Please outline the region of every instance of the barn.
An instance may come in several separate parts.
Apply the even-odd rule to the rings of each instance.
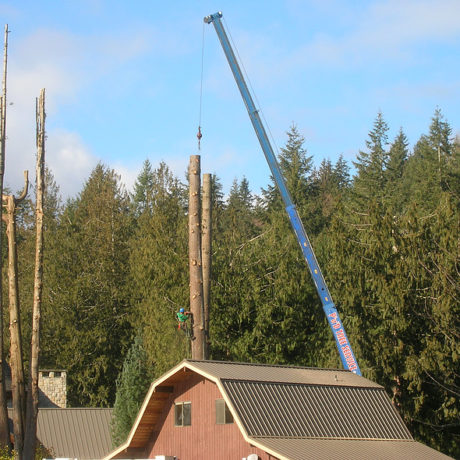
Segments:
[[[227,459],[292,460],[317,459],[401,459],[434,460],[448,457],[414,440],[382,386],[365,378],[344,370],[212,361],[184,360],[152,383],[126,442],[104,459],[166,459],[170,460]]]

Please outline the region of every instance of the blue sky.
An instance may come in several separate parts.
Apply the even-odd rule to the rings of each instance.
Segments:
[[[460,132],[460,2],[456,0],[319,1],[314,0],[242,1],[238,0],[170,1],[70,0],[0,1],[0,19],[12,29],[9,38],[6,183],[15,189],[21,188],[23,169],[35,170],[35,98],[43,86],[47,92],[47,161],[65,198],[77,194],[99,160],[118,171],[129,191],[146,158],[156,167],[163,159],[182,180],[190,155],[197,154],[196,134],[199,118],[203,17],[221,10],[277,146],[282,147],[286,141],[286,132],[294,122],[306,139],[305,146],[317,165],[324,157],[335,161],[341,153],[350,163],[364,144],[379,109],[390,126],[390,140],[402,126],[412,145],[426,132],[436,107],[440,108],[456,134]],[[269,171],[212,25],[204,25],[204,66],[202,112],[202,171],[218,174],[227,192],[234,178],[246,176],[254,193],[269,182]]]

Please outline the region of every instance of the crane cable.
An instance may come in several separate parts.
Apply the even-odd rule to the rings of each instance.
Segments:
[[[202,104],[202,99],[203,79],[204,57],[204,40],[205,24],[203,21],[202,38],[201,67],[201,71],[200,92],[199,113],[198,134],[197,132],[198,146],[198,151],[200,151],[202,134],[201,129]]]
[[[273,135],[268,122],[265,117],[264,112],[260,103],[258,99],[257,94],[252,85],[251,81],[244,65],[244,62],[241,57],[235,42],[233,39],[230,29],[225,18],[226,17],[222,17],[222,21],[224,24],[229,40],[230,41],[236,56],[237,61],[241,69],[243,74],[252,94],[257,110],[261,117],[265,125],[266,129],[274,147],[275,151],[278,155],[279,149]]]

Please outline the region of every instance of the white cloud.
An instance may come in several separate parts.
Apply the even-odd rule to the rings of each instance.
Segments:
[[[92,170],[96,165],[98,160],[89,150],[84,144],[78,134],[61,130],[57,131],[47,132],[46,151],[46,163],[51,170],[64,198],[76,196],[82,190],[82,186],[89,176]]]
[[[132,193],[134,186],[134,184],[142,168],[142,165],[137,165],[132,167],[128,167],[125,165],[119,163],[114,166],[110,165],[120,177],[121,182],[124,186],[127,192]]]
[[[346,66],[367,65],[376,60],[386,59],[410,62],[419,50],[415,46],[441,41],[448,43],[458,39],[460,35],[460,2],[456,0],[408,0],[404,1],[396,0],[369,2],[362,10],[355,9],[352,17],[343,32],[338,35],[327,33],[318,34],[290,53],[286,53],[286,60],[285,64],[289,69],[317,65]],[[338,20],[334,13],[332,13],[334,20]],[[285,68],[282,64],[278,68]]]
[[[98,159],[92,155],[76,133],[61,131],[47,131],[46,150],[45,160],[47,165],[52,172],[64,199],[75,196],[81,189],[84,182],[89,176],[91,171],[97,163]],[[18,138],[12,143],[7,141],[5,183],[15,193],[23,187],[23,170],[29,170],[29,182],[33,184],[35,180],[35,139],[32,131],[32,136]]]
[[[98,160],[72,128],[58,129],[49,126],[62,124],[59,119],[61,106],[75,102],[80,94],[94,81],[110,72],[113,68],[142,53],[147,49],[145,37],[141,33],[128,36],[104,36],[94,40],[88,37],[79,37],[62,31],[40,29],[19,40],[11,34],[9,38],[8,78],[7,143],[5,183],[15,191],[23,186],[22,170],[29,169],[32,182],[35,168],[35,100],[42,88],[46,88],[47,138],[47,165],[52,171],[64,197],[74,196],[79,190]]]
[[[363,25],[360,34],[378,42],[386,41],[395,45],[421,40],[444,40],[459,36],[460,30],[460,24],[458,19],[460,15],[460,3],[456,0],[420,0],[402,1],[391,0],[374,4],[369,10],[367,20]]]

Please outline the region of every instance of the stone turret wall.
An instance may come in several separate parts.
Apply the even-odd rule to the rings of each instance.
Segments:
[[[39,370],[39,381],[38,383],[40,391],[40,398],[39,407],[55,407],[66,408],[67,400],[67,387],[66,383],[67,379],[67,372],[64,370]]]

